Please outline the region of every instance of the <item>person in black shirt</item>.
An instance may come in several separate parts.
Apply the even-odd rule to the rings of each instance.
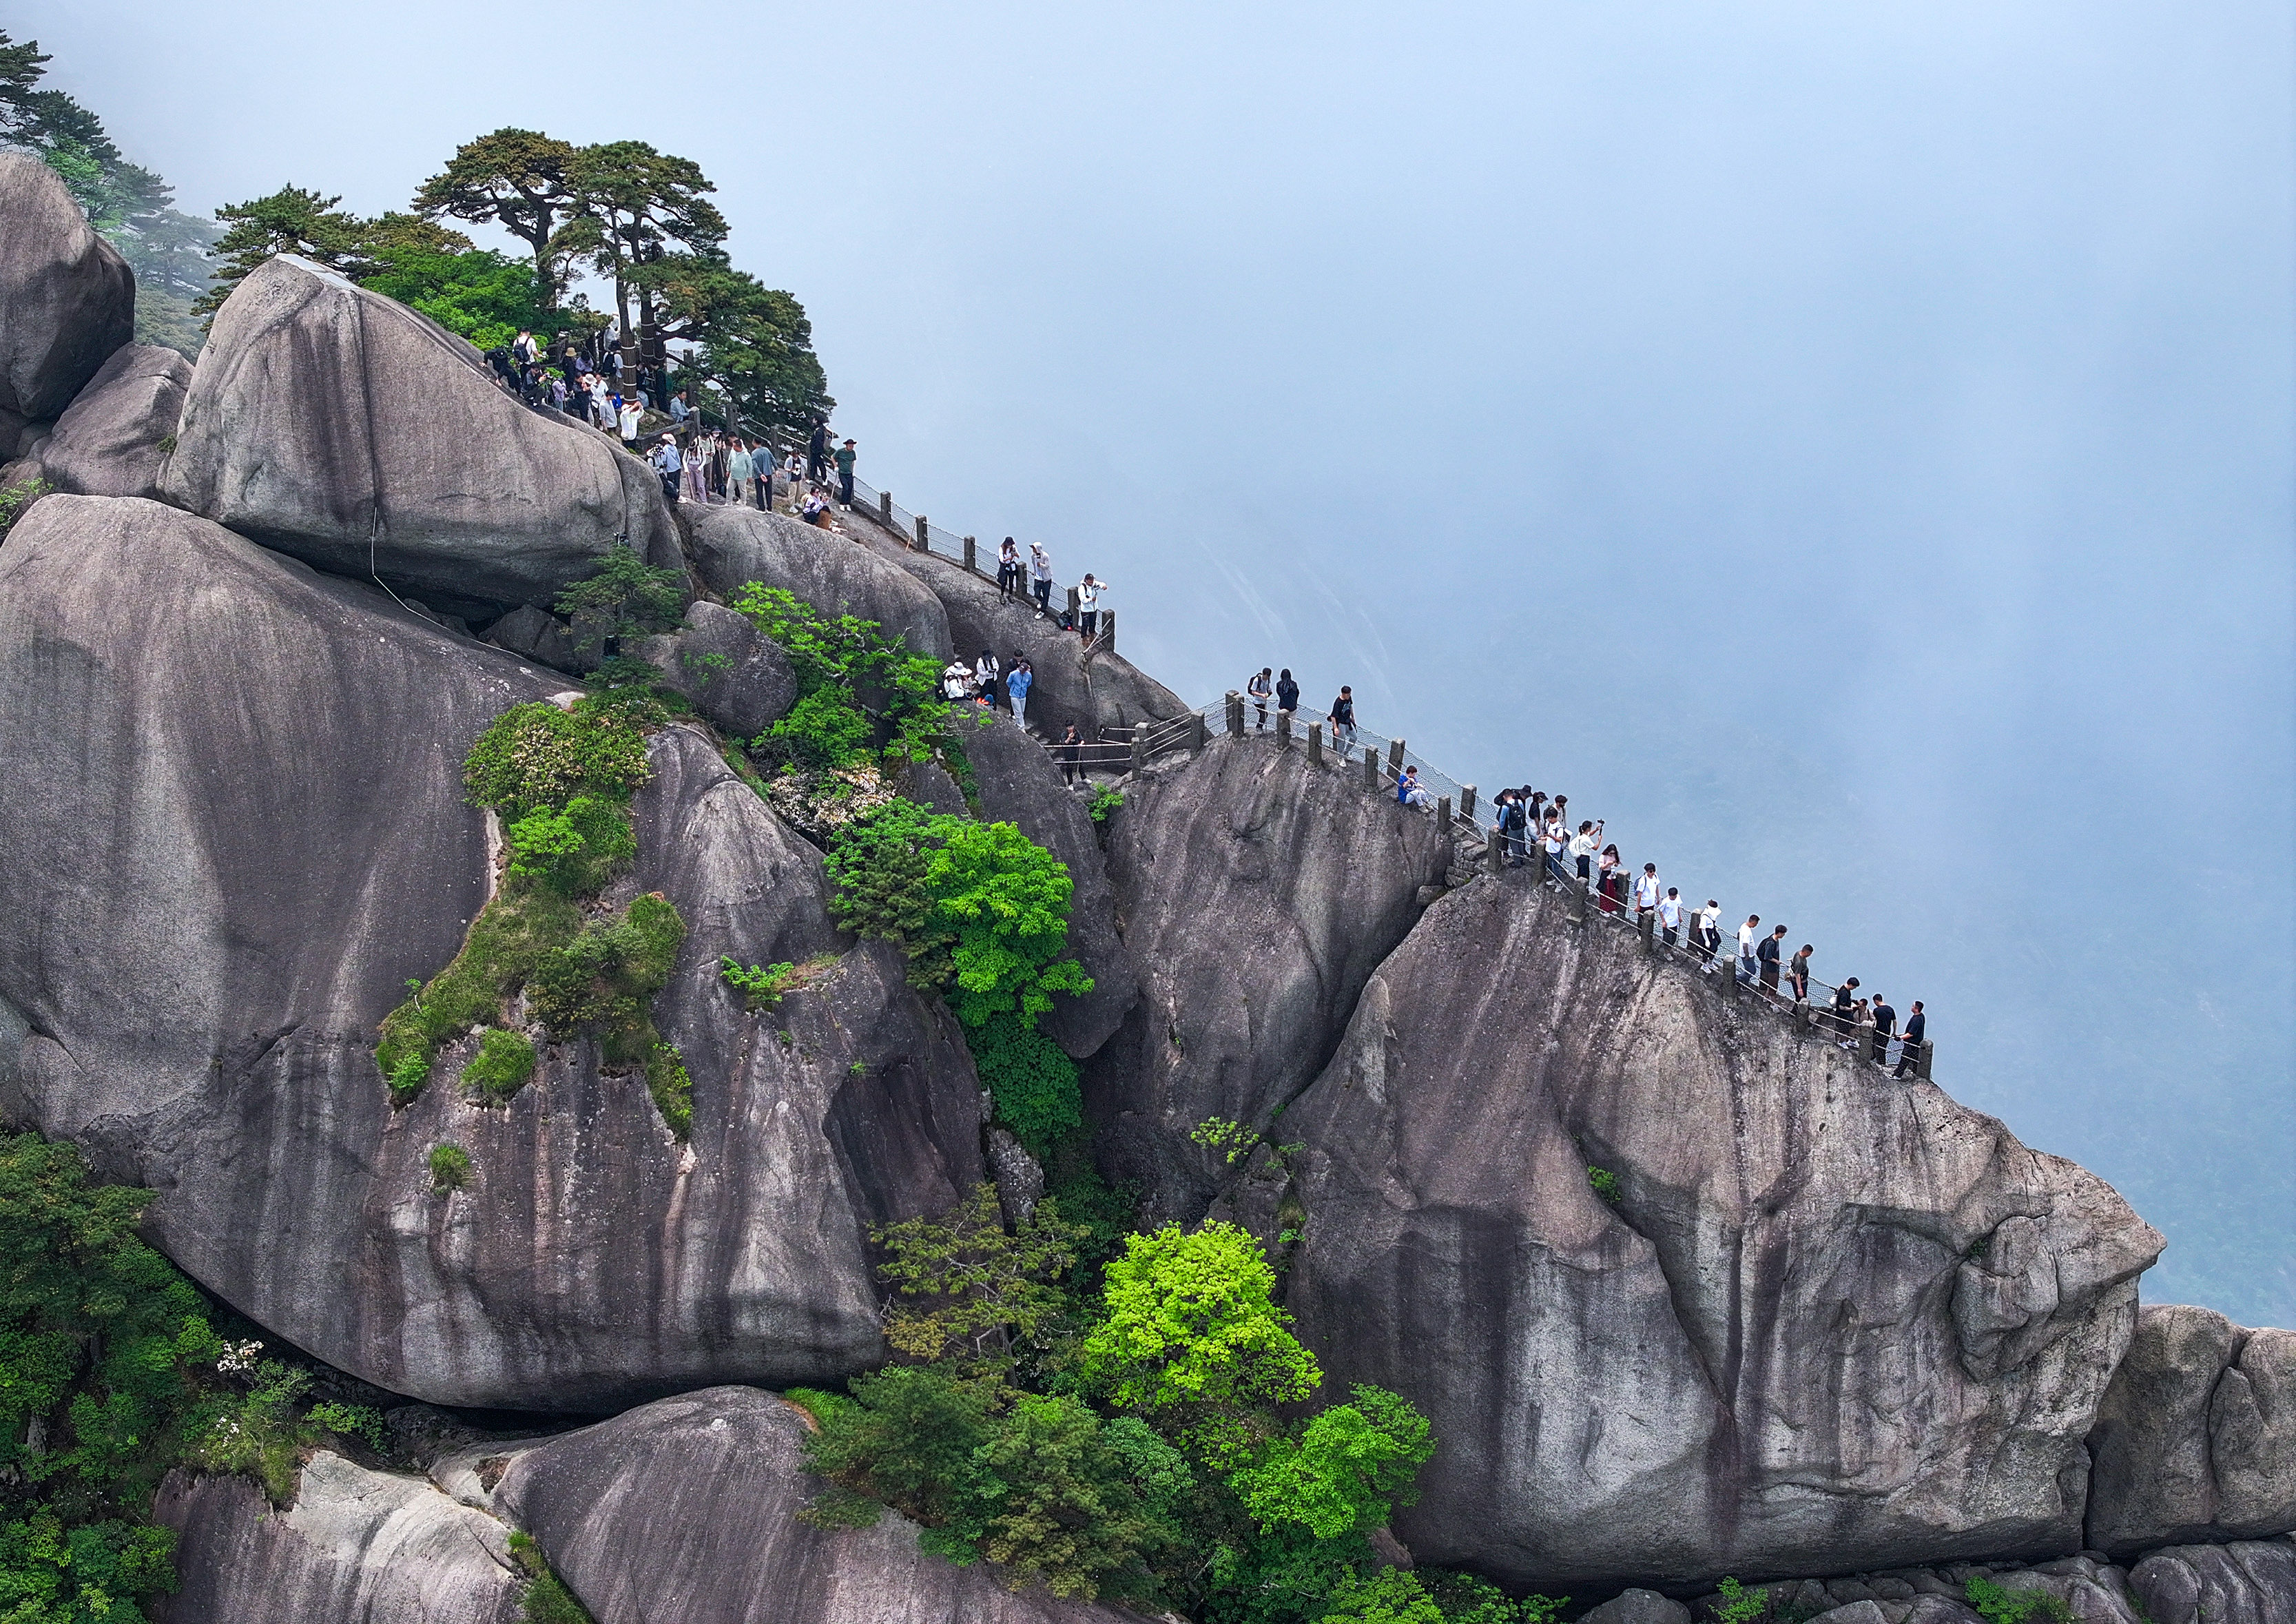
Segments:
[[[1925,1018],[1922,1001],[1913,1001],[1906,1021],[1899,1059],[1893,1076],[1902,1079],[1917,1065],[1918,1053],[1923,1041],[1925,1028]]]
[[[1757,945],[1756,956],[1759,964],[1759,978],[1762,988],[1775,999],[1778,992],[1782,944],[1788,927],[1781,925]]]
[[[1329,717],[1332,744],[1336,750],[1341,744],[1342,734],[1350,743],[1357,738],[1354,704],[1350,686],[1343,685],[1330,707]]]
[[[825,422],[816,417],[810,432],[808,443],[808,477],[817,482],[824,478],[828,450],[829,435]]]
[[[1885,1066],[1888,1062],[1888,1047],[1895,1029],[1896,1012],[1881,995],[1875,994],[1869,1006],[1874,1029],[1875,1063]]]
[[[1280,673],[1275,687],[1276,707],[1280,717],[1288,718],[1289,713],[1297,713],[1300,689],[1288,668]]]
[[[1831,1007],[1831,1016],[1840,1042],[1844,1048],[1853,1046],[1855,990],[1859,984],[1857,978],[1850,976],[1837,988]]]

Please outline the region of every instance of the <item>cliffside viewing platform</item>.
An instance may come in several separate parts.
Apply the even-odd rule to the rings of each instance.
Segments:
[[[840,466],[802,307],[737,272],[696,220],[708,184],[641,143],[581,148],[514,129],[470,144],[404,214],[217,250],[211,322],[184,349],[136,340],[138,278],[51,161],[0,148],[0,1620],[217,1624],[2296,1624],[2296,1335],[2144,1295],[2165,1240],[2109,1182],[1949,1094],[1983,1081],[1988,1054],[1906,987],[1816,980],[1798,947],[1572,790],[1464,783],[1392,738],[1228,670],[1143,671],[1136,620],[1079,572],[934,523]],[[511,342],[414,274],[467,256],[533,302]],[[529,264],[443,230],[528,207],[497,172],[565,186]],[[684,203],[615,204],[639,176]]]

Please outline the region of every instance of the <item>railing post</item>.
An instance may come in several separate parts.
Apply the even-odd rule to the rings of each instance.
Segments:
[[[978,573],[976,537],[967,535],[963,539],[963,556],[964,568],[971,572]]]
[[[1322,741],[1323,735],[1321,727],[1312,720],[1307,725],[1306,734],[1308,764],[1313,767],[1321,768],[1323,765]]]
[[[1076,624],[1081,600],[1078,587],[1073,586],[1067,589],[1067,610],[1070,621],[1072,627]]]
[[[1857,1058],[1861,1062],[1869,1062],[1874,1058],[1874,1044],[1875,1029],[1871,1024],[1857,1027]]]
[[[1112,610],[1101,611],[1099,627],[1099,638],[1105,650],[1110,652],[1115,652],[1116,630],[1116,612]]]
[[[1276,713],[1276,740],[1279,749],[1288,748],[1292,742],[1292,712],[1279,709]]]
[[[1715,950],[1715,961],[1719,969],[1724,997],[1735,1001],[1742,997],[1739,977],[1739,961],[1734,946],[1726,935]]]
[[[1503,873],[1505,859],[1505,836],[1495,827],[1488,834],[1484,847],[1483,862],[1486,872],[1496,878]]]
[[[1133,729],[1131,752],[1131,770],[1136,777],[1144,774],[1149,760],[1149,725],[1144,721],[1136,723]]]
[[[1656,940],[1654,930],[1655,915],[1654,912],[1639,912],[1636,922],[1645,956],[1654,954],[1656,950]]]
[[[1243,703],[1241,694],[1235,691],[1228,691],[1226,696],[1226,731],[1232,736],[1240,737],[1243,732]]]
[[[1922,1081],[1931,1080],[1933,1053],[1933,1043],[1924,1039],[1919,1046],[1915,1074]]]
[[[1477,799],[1477,787],[1472,784],[1462,785],[1461,802],[1459,811],[1462,817],[1470,821],[1473,819]]]
[[[882,524],[889,529],[893,528],[892,510],[893,503],[890,491],[880,491],[879,495],[880,514]]]
[[[1389,754],[1389,766],[1390,773],[1399,778],[1403,767],[1406,750],[1406,742],[1401,737],[1390,741]]]
[[[1191,748],[1199,753],[1208,746],[1209,723],[1201,710],[1192,717],[1191,735]]]
[[[1446,840],[1451,837],[1452,806],[1451,799],[1447,795],[1437,798],[1436,805],[1436,817],[1439,830]]]
[[[929,521],[921,515],[915,518],[914,524],[915,549],[921,552],[930,552]]]
[[[1584,923],[1587,917],[1587,887],[1586,880],[1573,872],[1565,880],[1566,916],[1571,923]]]
[[[1366,747],[1363,757],[1364,771],[1364,783],[1366,792],[1375,795],[1381,792],[1382,787],[1378,754],[1375,748]]]

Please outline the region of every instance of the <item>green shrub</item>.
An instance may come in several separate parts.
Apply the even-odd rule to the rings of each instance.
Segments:
[[[627,541],[618,540],[601,559],[598,570],[588,578],[564,588],[556,601],[557,611],[576,621],[578,649],[595,649],[605,637],[624,637],[671,629],[684,615],[687,584],[682,570],[648,566]]]
[[[1080,1349],[1083,1375],[1122,1407],[1152,1410],[1182,1405],[1264,1406],[1303,1400],[1321,1382],[1316,1357],[1288,1331],[1291,1316],[1272,1302],[1275,1274],[1254,1237],[1232,1224],[1208,1221],[1191,1234],[1175,1224],[1127,1239],[1126,1251],[1104,1270],[1104,1316],[1084,1339]]]
[[[546,702],[521,703],[505,711],[476,741],[466,759],[464,781],[472,800],[515,820],[540,808],[562,808],[581,795],[621,806],[651,776],[643,734],[586,698],[565,712]]]
[[[996,1117],[1040,1161],[1062,1136],[1084,1123],[1078,1067],[1053,1039],[1011,1012],[1004,1012],[965,1033],[980,1082],[992,1094]]]
[[[252,1388],[242,1397],[211,1408],[205,1430],[195,1437],[186,1456],[192,1463],[211,1472],[241,1473],[255,1478],[275,1505],[285,1505],[293,1498],[300,1467],[300,1450],[309,1442],[314,1430],[299,1417],[300,1406],[313,1382],[308,1371],[266,1359],[257,1366]]]
[[[1329,1407],[1308,1421],[1298,1439],[1273,1439],[1258,1459],[1233,1474],[1230,1481],[1247,1509],[1264,1529],[1295,1522],[1324,1540],[1349,1532],[1366,1532],[1388,1521],[1393,1505],[1412,1503],[1415,1474],[1434,1452],[1431,1427],[1413,1405],[1390,1390],[1357,1383],[1350,1404]]]
[[[1067,947],[1067,912],[1073,887],[1064,865],[1009,823],[981,824],[949,819],[927,858],[926,889],[932,900],[931,923],[951,935],[952,1003],[964,1025],[977,1028],[998,1013],[1013,1013],[1029,1021],[1052,1008],[1052,992],[1088,993],[1094,985],[1076,959],[1062,957]]]
[[[689,1136],[692,1119],[692,1079],[677,1048],[656,1039],[644,1066],[650,1095],[677,1141],[685,1142]]]
[[[1057,1283],[1074,1264],[1079,1231],[1063,1220],[1055,1201],[1043,1200],[1009,1233],[1004,1225],[995,1185],[983,1182],[965,1200],[937,1218],[922,1218],[872,1230],[872,1238],[889,1256],[878,1272],[897,1292],[884,1309],[888,1341],[898,1351],[914,1357],[952,1360],[969,1375],[1004,1373],[1013,1365],[1015,1352],[1038,1354],[1046,1349],[1070,1305]]]
[[[340,1437],[357,1439],[373,1450],[380,1451],[383,1446],[383,1420],[381,1413],[372,1407],[331,1402],[325,1402],[312,1407],[304,1418],[311,1426]]]
[[[721,975],[725,980],[745,992],[746,1007],[752,1011],[776,1008],[788,984],[798,975],[798,966],[792,962],[783,962],[769,966],[743,966],[731,956],[721,956]]]
[[[533,1043],[522,1033],[492,1027],[482,1033],[477,1053],[463,1069],[463,1079],[488,1104],[506,1103],[532,1077],[537,1062]]]
[[[787,591],[751,582],[736,594],[731,604],[790,654],[799,677],[800,709],[818,693],[833,690],[841,699],[819,701],[824,713],[782,735],[794,750],[800,738],[819,751],[834,754],[849,737],[850,721],[833,708],[849,705],[865,720],[865,735],[854,749],[882,734],[878,753],[888,761],[922,762],[943,749],[941,734],[946,708],[938,698],[939,667],[935,661],[912,653],[898,638],[887,636],[878,624],[851,616],[827,616]]]
[[[1331,1594],[1329,1611],[1322,1615],[1323,1624],[1446,1624],[1445,1614],[1412,1571],[1389,1567],[1360,1579],[1351,1569]]]
[[[0,537],[4,537],[38,498],[53,491],[53,488],[48,481],[36,479],[19,482],[0,489]]]
[[[867,757],[876,727],[847,687],[824,683],[801,696],[785,717],[773,724],[767,736],[757,742],[758,750],[769,756],[778,756],[822,771],[847,767]]]
[[[1970,1604],[1988,1624],[2036,1624],[2046,1619],[2053,1624],[2070,1624],[2074,1613],[2064,1599],[2040,1588],[2009,1588],[1981,1574],[1972,1576],[1965,1584],[1965,1596]]]
[[[399,1052],[387,1076],[394,1107],[411,1103],[427,1084],[430,1069],[430,1056],[423,1047],[409,1047]]]
[[[635,898],[621,917],[607,923],[586,925],[563,945],[547,948],[537,955],[526,984],[529,1006],[556,1037],[570,1036],[586,1027],[600,1029],[601,1035],[635,1034],[647,1026],[650,1001],[667,983],[685,933],[685,923],[663,896],[652,893]]]
[[[935,940],[931,923],[932,899],[927,886],[929,849],[938,838],[941,817],[912,801],[897,799],[881,810],[839,830],[830,842],[824,864],[833,889],[827,907],[838,925],[864,938],[888,940],[899,947],[911,960],[911,980],[922,986],[936,986],[946,975],[946,946]]]
[[[506,1540],[514,1559],[530,1578],[522,1603],[521,1624],[594,1624],[594,1620],[551,1568],[537,1542],[524,1530],[512,1530]]]
[[[428,1166],[434,1191],[448,1191],[460,1189],[465,1186],[473,1164],[469,1153],[457,1144],[443,1143],[433,1147],[428,1156]]]
[[[1712,1605],[1712,1616],[1717,1624],[1750,1624],[1765,1617],[1770,1609],[1772,1599],[1770,1592],[1765,1588],[1748,1589],[1734,1576],[1725,1576],[1718,1583],[1719,1599]]]
[[[1191,1131],[1190,1137],[1193,1143],[1224,1153],[1226,1164],[1232,1165],[1249,1154],[1260,1143],[1260,1136],[1242,1124],[1215,1116],[1200,1121]]]
[[[604,889],[636,853],[635,833],[627,814],[610,801],[586,795],[574,797],[562,810],[542,807],[507,826],[505,835],[512,855],[509,872],[570,898],[594,895]]]
[[[1125,798],[1122,792],[1112,786],[1103,784],[1095,789],[1087,808],[1090,817],[1096,824],[1103,824],[1111,813],[1125,805]]]
[[[574,938],[582,928],[582,912],[574,902],[521,880],[508,882],[472,923],[461,950],[448,966],[383,1021],[377,1054],[379,1068],[396,1084],[402,1075],[416,1076],[410,1059],[420,1063],[423,1076],[439,1045],[475,1027],[501,1020],[505,1001],[521,988],[542,956],[555,945]],[[403,1104],[414,1095],[395,1091],[395,1103]]]
[[[1425,1590],[1441,1610],[1446,1624],[1556,1624],[1570,1599],[1534,1595],[1519,1599],[1511,1598],[1495,1585],[1472,1574],[1422,1567],[1414,1571]]]
[[[1590,1166],[1587,1169],[1589,1185],[1599,1199],[1611,1206],[1619,1206],[1621,1197],[1621,1187],[1615,1174],[1604,1169]]]

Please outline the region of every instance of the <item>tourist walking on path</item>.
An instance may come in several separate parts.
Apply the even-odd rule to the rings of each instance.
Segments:
[[[1882,995],[1877,993],[1873,996],[1869,1008],[1874,1030],[1874,1063],[1884,1067],[1888,1066],[1888,1049],[1896,1026],[1897,1013]]]
[[[735,437],[732,441],[728,458],[727,480],[728,500],[737,504],[747,504],[754,475],[753,461],[750,451],[741,438]]]
[[[1287,722],[1296,713],[1299,705],[1300,687],[1287,667],[1279,673],[1275,690],[1279,722]]]
[[[1911,1005],[1906,1021],[1898,1061],[1893,1075],[1900,1079],[1918,1065],[1919,1052],[1924,1040],[1925,1019],[1923,1003],[1916,999]]]
[[[999,591],[1009,595],[1019,594],[1022,589],[1022,569],[1015,539],[1008,535],[1002,542],[999,548],[997,578]]]
[[[1026,728],[1025,715],[1028,694],[1033,685],[1033,669],[1026,657],[1015,650],[1005,680],[1005,689],[1012,713],[1017,724]]]
[[[1343,737],[1350,744],[1358,738],[1351,687],[1343,685],[1329,709],[1329,719],[1332,743],[1335,749],[1341,745]]]
[[[1076,724],[1070,723],[1066,728],[1059,745],[1059,755],[1065,784],[1072,786],[1080,779],[1089,783],[1088,773],[1082,760],[1082,744]]]
[[[1792,956],[1789,964],[1788,978],[1792,989],[1794,1005],[1799,1006],[1807,1003],[1809,977],[1809,962],[1813,950],[1811,944],[1804,944]]]
[[[1037,619],[1046,618],[1049,612],[1049,595],[1053,584],[1052,570],[1049,556],[1041,544],[1031,543],[1029,569]]]
[[[1775,1000],[1778,995],[1783,940],[1788,928],[1780,924],[1767,937],[1761,939],[1757,947],[1759,982],[1763,991]]]
[[[660,478],[666,499],[673,504],[678,503],[684,463],[673,436],[666,433],[661,436],[652,460],[654,468]]]
[[[1512,867],[1524,867],[1528,860],[1529,810],[1519,793],[1511,790],[1504,792],[1500,827],[1505,841],[1505,863]]]
[[[1677,888],[1669,888],[1659,906],[1659,922],[1664,945],[1670,947],[1677,943],[1682,920],[1682,906]]]
[[[1859,983],[1857,978],[1853,976],[1847,979],[1836,990],[1831,1007],[1832,1020],[1841,1046],[1847,1048],[1853,1046],[1855,1021],[1856,990]]]
[[[1107,591],[1107,584],[1095,578],[1088,570],[1084,575],[1078,587],[1078,631],[1083,641],[1088,645],[1097,634],[1100,614],[1099,603]]]
[[[1746,923],[1741,927],[1738,939],[1738,979],[1742,983],[1751,984],[1757,978],[1756,934],[1760,922],[1759,915],[1749,915]]]
[[[1268,701],[1273,693],[1272,668],[1263,668],[1260,672],[1248,680],[1246,692],[1254,704],[1257,713],[1255,730],[1263,730],[1267,724]]]
[[[1638,923],[1643,917],[1652,915],[1658,910],[1660,896],[1658,873],[1655,863],[1646,863],[1641,874],[1636,879],[1633,901],[1636,917]]]
[[[849,437],[834,455],[839,487],[838,503],[842,510],[849,511],[853,501],[854,480],[854,468],[857,454],[857,442]]]
[[[1698,955],[1703,962],[1702,973],[1710,974],[1714,970],[1722,939],[1718,903],[1714,899],[1709,898],[1703,910],[1695,915],[1694,925]]]

